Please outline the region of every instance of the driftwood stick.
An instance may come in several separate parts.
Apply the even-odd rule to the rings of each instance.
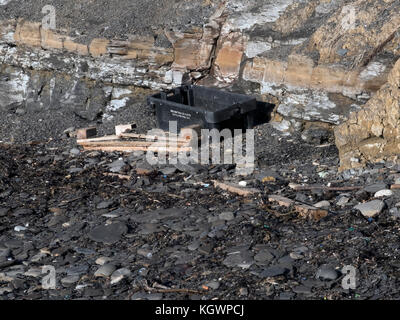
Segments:
[[[117,152],[127,152],[142,151],[147,152],[145,151],[164,152],[187,152],[192,151],[192,147],[171,148],[172,147],[167,148],[163,147],[149,147],[139,146],[133,147],[135,146],[125,147],[127,146],[112,147],[108,146],[108,147],[101,146],[95,147],[97,146],[83,146],[84,150],[91,151]]]
[[[175,147],[188,146],[188,142],[180,143],[172,143],[168,144],[166,141],[162,142],[153,141],[100,141],[98,142],[89,142],[81,143],[82,146],[97,147],[151,147]]]
[[[351,191],[358,190],[364,188],[364,186],[352,186],[336,187],[316,186],[305,186],[293,184],[288,186],[295,191],[308,191],[315,190],[334,191]]]
[[[165,136],[147,135],[142,134],[130,133],[123,133],[119,135],[122,138],[133,138],[147,140],[169,141],[175,141],[179,142],[186,143],[190,140],[188,139],[182,138],[176,135],[170,135],[170,134]]]

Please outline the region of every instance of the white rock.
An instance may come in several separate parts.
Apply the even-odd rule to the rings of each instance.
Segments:
[[[95,263],[102,266],[103,265],[107,263],[112,261],[112,259],[111,258],[102,256],[103,257],[98,257],[100,258],[96,259]]]
[[[347,197],[342,197],[338,200],[337,205],[340,206],[344,206],[348,203],[350,199]]]
[[[330,202],[325,200],[323,201],[321,201],[315,204],[314,207],[319,208],[325,208],[330,207]]]
[[[131,275],[131,271],[126,268],[122,268],[117,270],[111,275],[111,284],[115,284],[119,282],[126,277],[130,276]]]
[[[385,197],[389,197],[393,195],[393,191],[388,189],[383,189],[385,190],[381,190],[375,193],[374,197],[376,198]]]
[[[25,275],[24,276],[32,277],[36,278],[41,276],[42,274],[42,269],[40,268],[31,268],[23,274]]]

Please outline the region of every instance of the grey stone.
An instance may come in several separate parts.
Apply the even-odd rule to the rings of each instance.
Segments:
[[[69,267],[66,271],[67,275],[80,275],[85,274],[87,273],[89,268],[88,265],[84,264],[79,264],[81,265],[77,265]]]
[[[223,212],[219,215],[219,219],[229,221],[233,220],[235,217],[233,213],[234,212],[226,211],[228,212]]]
[[[298,286],[294,288],[293,287],[293,292],[297,293],[298,294],[308,295],[311,294],[312,289],[309,287],[303,285],[299,285],[301,286]]]
[[[397,219],[400,218],[400,212],[398,208],[396,207],[392,208],[389,211],[393,218]]]
[[[22,108],[17,108],[15,112],[17,115],[22,115],[26,114],[26,110]]]
[[[284,275],[290,271],[286,268],[282,266],[276,265],[277,266],[272,266],[265,269],[260,273],[261,277],[266,277],[264,278],[270,277],[274,277]]]
[[[198,249],[200,245],[200,241],[196,241],[192,242],[192,243],[188,245],[188,249],[191,251],[194,251]]]
[[[108,257],[98,257],[100,258],[96,259],[95,263],[99,265],[103,265],[107,263],[112,261],[112,259]]]
[[[356,209],[360,211],[364,216],[369,217],[373,217],[380,213],[384,208],[385,207],[385,203],[383,201],[379,200],[374,200],[372,201],[360,204],[354,207],[354,209]]]
[[[211,281],[205,284],[206,286],[211,288],[211,289],[215,290],[219,289],[220,285],[220,282],[216,281]]]
[[[373,184],[366,186],[363,190],[370,193],[375,193],[381,190],[386,189],[387,189],[387,185],[383,183],[379,183],[377,184]]]
[[[320,280],[327,281],[332,281],[337,279],[340,275],[338,271],[336,270],[331,266],[327,265],[323,265],[317,270],[316,274],[316,278]]]
[[[110,167],[109,171],[115,173],[119,173],[126,164],[124,160],[117,160],[108,165],[109,169]]]
[[[344,206],[348,203],[350,199],[347,197],[342,197],[338,200],[337,205],[338,206]]]
[[[326,208],[330,207],[330,202],[325,200],[323,201],[321,201],[315,204],[314,203],[314,207],[319,208]]]
[[[69,286],[74,284],[78,282],[80,280],[80,276],[78,275],[70,275],[72,276],[68,276],[61,279],[61,283],[65,286]]]
[[[23,242],[21,240],[15,239],[10,239],[12,240],[8,240],[4,242],[4,244],[7,248],[11,249],[15,249],[19,248],[23,246]]]
[[[37,278],[42,276],[42,268],[30,268],[29,270],[24,273],[24,276],[30,277]]]
[[[338,49],[337,52],[340,56],[346,56],[346,55],[348,51],[349,50],[345,49],[341,48],[342,49]]]
[[[111,264],[106,264],[102,266],[95,272],[94,276],[97,277],[107,277],[111,276],[116,269],[115,265]]]
[[[266,249],[262,249],[264,250],[261,250],[255,255],[254,260],[257,262],[262,262],[262,263],[266,262],[270,262],[274,259],[274,255],[268,250]]]
[[[3,216],[5,216],[9,213],[10,209],[5,207],[0,207],[0,217]]]
[[[99,209],[106,209],[112,206],[114,202],[115,201],[104,201],[100,202],[99,204],[97,204],[96,208]]]
[[[113,244],[117,242],[122,238],[120,237],[128,231],[127,225],[121,222],[117,222],[112,224],[103,226],[95,227],[93,230],[89,232],[88,237],[92,240],[98,242],[102,242],[106,244]]]
[[[125,268],[121,268],[113,272],[111,276],[111,284],[115,284],[119,282],[125,278],[125,277],[129,277],[131,275],[131,271],[129,269]]]
[[[229,254],[223,262],[224,265],[228,267],[239,267],[243,269],[247,269],[251,267],[250,266],[254,264],[254,259],[253,261],[252,254],[248,251],[243,251],[239,252],[236,252]]]
[[[70,154],[75,155],[79,155],[80,154],[80,150],[76,148],[74,148],[70,150]]]
[[[177,172],[177,168],[173,167],[166,167],[159,170],[163,173],[161,174],[167,175],[171,175]]]

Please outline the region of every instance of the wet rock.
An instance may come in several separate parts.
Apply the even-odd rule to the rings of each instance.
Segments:
[[[264,250],[260,250],[254,257],[254,260],[257,262],[265,263],[266,262],[270,262],[274,259],[274,255],[267,249],[262,249]]]
[[[10,209],[5,207],[0,207],[0,217],[5,216],[10,212]]]
[[[209,281],[211,282],[207,282],[205,285],[210,288],[214,290],[220,289],[219,288],[221,284],[219,283],[221,282],[215,281]]]
[[[166,167],[159,170],[163,173],[161,174],[168,175],[172,175],[176,173],[177,172],[177,168],[173,167]]]
[[[385,207],[385,203],[382,201],[378,200],[374,200],[372,201],[360,204],[354,207],[354,209],[356,209],[360,211],[364,216],[369,217],[373,217],[380,213],[384,208]]]
[[[385,190],[381,190],[375,193],[374,196],[376,198],[386,197],[390,197],[393,196],[393,191],[388,189],[383,189]]]
[[[337,203],[338,204],[336,205],[341,207],[347,205],[350,200],[350,198],[346,197],[341,197],[338,201]]]
[[[394,219],[399,219],[400,217],[400,210],[396,207],[392,208],[389,211],[389,212]]]
[[[131,271],[129,269],[125,268],[121,268],[113,272],[111,276],[111,285],[116,284],[123,280],[125,278],[130,276],[131,275]]]
[[[103,265],[107,263],[112,261],[112,259],[108,257],[98,257],[100,258],[96,259],[95,263],[102,266]]]
[[[306,295],[310,295],[312,291],[310,287],[305,287],[307,286],[299,285],[301,286],[296,286],[298,287],[293,288],[293,292],[298,293],[296,294]]]
[[[127,225],[121,222],[117,222],[109,225],[96,227],[91,231],[89,232],[88,237],[92,240],[98,242],[102,242],[106,244],[113,244],[121,239],[121,236],[127,232],[128,230]]]
[[[113,173],[118,173],[122,171],[122,169],[126,164],[124,160],[123,159],[119,159],[109,164],[108,163],[109,171]]]
[[[369,193],[375,193],[381,190],[383,190],[387,189],[387,185],[382,183],[378,183],[380,184],[373,184],[365,187],[364,190],[365,191]]]
[[[24,273],[24,276],[30,277],[37,278],[42,276],[42,268],[30,268],[29,270]]]
[[[226,212],[222,212],[219,216],[220,219],[223,220],[230,221],[234,219],[235,217],[233,213],[234,212],[227,211]]]
[[[95,277],[107,277],[111,276],[116,269],[115,265],[113,264],[105,264],[101,266],[94,274]]]
[[[76,148],[74,148],[70,150],[70,154],[72,155],[76,155],[75,156],[80,154],[80,150]]]
[[[79,265],[74,265],[70,267],[65,270],[68,276],[69,275],[82,275],[87,273],[89,269],[89,266],[86,264],[77,264]]]
[[[96,208],[99,209],[107,209],[111,207],[114,203],[114,201],[110,200],[112,201],[103,201],[98,204],[97,204]]]
[[[6,241],[5,240],[4,244],[7,248],[11,249],[15,249],[19,248],[23,246],[23,242],[21,240],[15,239],[11,239]]]
[[[323,265],[317,270],[316,274],[316,278],[320,280],[327,281],[332,281],[337,279],[340,275],[338,271],[334,268],[331,266],[327,265]]]
[[[253,263],[254,263],[253,256],[250,251],[241,251],[239,252],[235,252],[228,254],[228,255],[223,262],[224,265],[228,267],[239,267],[243,269],[247,269],[250,268]]]
[[[265,269],[261,272],[260,276],[264,278],[281,276],[286,274],[290,271],[287,268],[282,266],[276,265],[277,266],[272,266]]]
[[[72,275],[62,278],[61,281],[62,285],[69,287],[70,286],[76,283],[80,280],[80,276],[78,275]]]
[[[323,201],[321,201],[315,204],[314,203],[314,207],[319,208],[329,208],[330,206],[330,202],[325,200]]]

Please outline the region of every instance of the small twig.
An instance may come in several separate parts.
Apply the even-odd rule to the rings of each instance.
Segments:
[[[144,282],[143,285],[143,289],[150,292],[161,293],[179,293],[196,294],[200,294],[204,293],[197,290],[196,290],[181,288],[172,289],[170,288],[165,289],[157,288],[152,288],[148,286],[146,282]]]
[[[114,173],[109,173],[105,172],[107,173],[103,173],[104,176],[117,177],[118,177],[119,179],[130,180],[131,176],[127,175],[125,175]]]
[[[296,191],[306,191],[315,190],[334,191],[351,191],[358,190],[364,188],[364,186],[354,186],[336,187],[316,186],[311,186],[293,185],[289,185],[290,188]]]

